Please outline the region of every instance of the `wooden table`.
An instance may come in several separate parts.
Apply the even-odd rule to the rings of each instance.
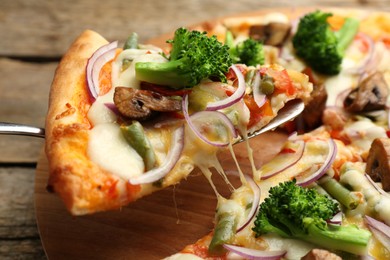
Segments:
[[[164,33],[172,31],[178,27],[192,24],[215,17],[267,8],[298,7],[310,5],[356,7],[389,10],[387,0],[323,0],[319,1],[299,0],[266,1],[252,0],[229,1],[223,0],[205,0],[191,1],[167,0],[163,1],[147,0],[138,0],[126,1],[122,0],[100,1],[84,0],[54,1],[38,0],[1,0],[0,8],[0,121],[15,122],[43,127],[47,105],[48,92],[57,63],[72,41],[79,33],[88,28],[98,31],[110,40],[123,40],[133,31],[138,32],[142,42]],[[10,136],[0,136],[0,259],[46,259],[37,228],[34,209],[34,176],[36,164],[44,141],[30,137]]]

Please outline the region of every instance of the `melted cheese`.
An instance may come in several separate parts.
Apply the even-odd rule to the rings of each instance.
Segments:
[[[144,171],[144,164],[142,159],[138,154],[126,141],[120,132],[119,125],[116,124],[117,118],[116,114],[108,108],[105,104],[113,104],[113,99],[115,88],[114,87],[104,95],[98,97],[88,112],[88,118],[93,126],[89,137],[88,154],[91,160],[107,171],[126,180],[132,177],[142,174]],[[139,61],[146,62],[152,61],[155,62],[164,62],[167,60],[154,51],[146,50],[138,50],[130,49],[121,52],[113,63],[113,86],[125,86],[139,88],[139,81],[135,79],[135,62]],[[165,142],[154,140],[153,145],[157,147],[157,156],[160,163],[164,160],[166,152]],[[119,71],[125,58],[133,61],[129,68],[122,72]]]
[[[128,179],[132,177],[140,175],[144,172],[144,166],[143,159],[138,154],[127,142],[122,135],[118,124],[108,123],[106,124],[97,124],[90,132],[90,138],[88,146],[88,155],[92,161],[96,163],[105,170],[118,176],[124,179]]]

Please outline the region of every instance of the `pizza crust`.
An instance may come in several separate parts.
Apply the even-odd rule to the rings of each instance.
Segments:
[[[78,215],[117,208],[136,198],[140,187],[130,185],[110,174],[103,171],[97,165],[90,161],[87,155],[89,132],[91,126],[86,116],[91,104],[86,81],[85,70],[88,59],[96,49],[107,43],[105,39],[95,32],[89,30],[82,33],[71,46],[59,64],[51,87],[48,112],[46,120],[46,153],[49,160],[50,176],[47,187],[60,195],[69,211],[73,214]]]

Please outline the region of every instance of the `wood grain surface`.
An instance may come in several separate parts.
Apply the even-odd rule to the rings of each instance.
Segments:
[[[47,105],[48,90],[58,62],[60,58],[77,35],[87,28],[95,30],[104,35],[110,40],[116,39],[123,41],[130,32],[137,31],[142,41],[167,33],[177,28],[222,16],[268,8],[293,8],[305,6],[336,6],[374,9],[383,11],[390,10],[388,0],[321,0],[317,1],[301,0],[262,1],[254,0],[229,1],[223,0],[167,0],[163,1],[149,0],[113,0],[109,1],[75,0],[64,1],[56,0],[0,0],[0,33],[2,37],[0,44],[0,120],[43,126]],[[0,259],[46,259],[35,223],[33,198],[34,170],[44,141],[28,137],[12,136],[0,136]]]

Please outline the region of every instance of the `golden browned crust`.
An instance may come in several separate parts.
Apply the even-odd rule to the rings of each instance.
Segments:
[[[102,170],[87,157],[87,150],[90,124],[87,118],[87,113],[91,103],[87,88],[85,72],[88,59],[96,49],[107,43],[105,39],[93,31],[85,31],[75,40],[61,61],[56,71],[50,92],[49,107],[46,122],[46,153],[49,160],[50,177],[48,183],[48,187],[60,195],[71,213],[77,215],[117,208],[135,199],[141,187],[132,187],[125,182]]]

